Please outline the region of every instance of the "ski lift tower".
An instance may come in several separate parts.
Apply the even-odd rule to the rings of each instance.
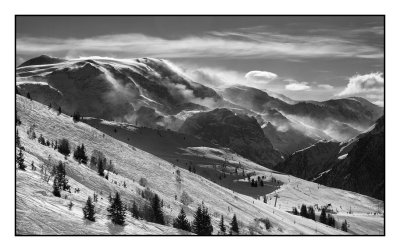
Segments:
[[[277,200],[279,197],[279,195],[275,193],[274,198],[275,196],[275,200],[274,207],[276,207],[277,201]]]

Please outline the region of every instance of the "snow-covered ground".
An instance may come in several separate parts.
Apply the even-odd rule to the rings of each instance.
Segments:
[[[16,206],[17,234],[184,234],[169,226],[163,226],[141,220],[134,220],[129,214],[125,227],[114,227],[106,217],[107,198],[109,194],[119,190],[124,201],[141,200],[137,190],[143,188],[137,183],[142,176],[148,180],[148,187],[159,195],[164,202],[164,214],[175,218],[183,204],[174,198],[176,194],[179,198],[184,190],[194,199],[194,203],[184,207],[189,219],[193,220],[193,214],[199,204],[203,201],[211,214],[215,234],[217,234],[219,219],[223,214],[227,225],[235,212],[238,219],[241,234],[250,234],[249,226],[254,234],[347,234],[339,230],[286,212],[303,203],[310,205],[331,203],[333,208],[338,210],[340,217],[346,217],[350,227],[350,233],[361,234],[383,234],[383,217],[367,215],[376,210],[380,201],[356,193],[325,187],[287,175],[276,173],[234,154],[229,161],[236,162],[240,160],[247,170],[253,170],[258,174],[264,173],[268,177],[273,177],[284,183],[276,192],[280,195],[276,208],[271,201],[266,204],[261,200],[233,192],[185,169],[181,169],[182,183],[176,181],[176,166],[162,159],[110,137],[82,122],[74,123],[71,117],[56,112],[41,104],[17,95],[17,111],[22,123],[18,128],[22,144],[25,148],[24,154],[27,171],[17,170],[17,189]],[[36,136],[42,135],[49,140],[67,138],[73,148],[83,143],[89,157],[94,149],[102,151],[108,159],[112,160],[118,175],[110,174],[109,180],[104,179],[86,165],[79,164],[70,156],[65,160],[63,156],[55,150],[28,138],[27,131],[31,125],[35,125]],[[48,159],[49,155],[54,163],[61,161],[66,163],[67,176],[72,187],[72,193],[62,192],[62,198],[57,198],[52,195],[51,181],[47,183],[41,179],[38,166]],[[92,196],[94,192],[99,194],[99,200],[96,204],[97,220],[94,224],[82,220],[82,208],[88,196]],[[261,224],[254,222],[256,218],[269,218],[273,227],[267,231]],[[196,150],[212,156],[213,152],[205,148]],[[32,161],[38,169],[34,172],[29,168]],[[347,217],[346,213],[350,207],[355,214]],[[67,206],[71,200],[74,205],[70,211]],[[80,192],[76,194],[74,188],[79,188]],[[122,185],[125,180],[127,188]]]

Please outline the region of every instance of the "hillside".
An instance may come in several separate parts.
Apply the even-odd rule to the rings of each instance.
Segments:
[[[356,192],[384,200],[384,190],[385,164],[384,160],[385,152],[385,125],[383,116],[367,131],[352,139],[345,142],[322,141],[302,150],[297,151],[282,162],[278,164],[274,167],[275,170],[291,174],[304,179],[311,180],[326,185]]]
[[[251,160],[267,167],[271,167],[279,161],[283,159],[282,155],[274,149],[270,141],[265,136],[261,128],[256,119],[245,115],[235,113],[227,109],[216,109],[209,112],[203,112],[197,113],[187,119],[183,124],[179,131],[183,133],[199,137],[224,147],[228,147],[239,154]]]
[[[175,200],[175,195],[180,196],[184,190],[193,198],[194,202],[184,207],[189,219],[193,220],[193,212],[202,200],[210,211],[215,234],[219,221],[220,215],[224,215],[227,222],[236,214],[242,234],[250,234],[250,228],[253,234],[345,234],[344,232],[286,212],[293,207],[304,203],[312,205],[316,203],[323,204],[330,202],[338,209],[337,217],[345,218],[352,224],[350,234],[382,233],[383,217],[371,215],[381,202],[372,198],[354,193],[322,186],[306,181],[277,173],[239,157],[241,164],[246,172],[254,171],[256,175],[264,175],[269,179],[274,178],[281,182],[281,186],[276,192],[280,196],[277,207],[273,207],[272,202],[267,204],[248,196],[233,192],[182,168],[181,170],[182,183],[177,183],[175,174],[177,167],[166,161],[144,151],[117,140],[81,122],[74,123],[71,117],[61,114],[41,104],[17,95],[17,113],[23,125],[17,126],[24,149],[25,162],[28,166],[26,171],[17,170],[16,222],[17,226],[16,233],[20,235],[29,234],[183,234],[177,230],[170,227],[147,222],[143,220],[136,220],[128,215],[126,227],[114,227],[106,217],[107,197],[111,192],[120,191],[124,202],[136,201],[141,204],[143,200],[137,191],[145,189],[137,183],[142,176],[148,180],[148,187],[159,195],[164,202],[164,213],[170,217],[176,217],[182,205],[179,201]],[[36,134],[53,141],[64,137],[68,139],[73,147],[83,143],[89,156],[94,149],[101,150],[107,158],[113,161],[117,175],[111,173],[109,180],[104,179],[86,165],[80,164],[70,156],[66,159],[59,153],[53,149],[28,138],[27,131],[32,124],[36,126]],[[32,160],[37,168],[50,157],[53,162],[62,161],[66,163],[66,173],[73,189],[71,194],[62,192],[62,198],[56,198],[51,193],[52,182],[47,183],[41,179],[39,171],[30,170]],[[101,196],[96,204],[98,221],[90,224],[82,219],[81,207],[88,196],[95,192]],[[255,218],[269,218],[273,227],[268,231]],[[209,151],[207,147],[191,147],[191,151],[203,154],[216,154]],[[351,205],[354,214],[347,216],[346,212]],[[69,211],[67,205],[71,200],[75,206]],[[235,155],[230,155],[230,161],[238,163]],[[75,192],[74,188],[79,188],[81,192]],[[127,187],[121,186],[125,180]]]

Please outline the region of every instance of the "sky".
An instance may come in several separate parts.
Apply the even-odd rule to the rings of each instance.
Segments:
[[[242,84],[268,91],[280,93],[297,100],[324,100],[352,96],[363,97],[378,105],[383,105],[384,73],[384,18],[380,16],[16,16],[16,39],[17,64],[43,54],[57,57],[72,58],[95,56],[121,58],[151,57],[166,59],[179,66],[193,80],[207,85],[219,87],[235,84]]]

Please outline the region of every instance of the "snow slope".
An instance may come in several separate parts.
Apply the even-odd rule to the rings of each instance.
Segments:
[[[128,216],[126,227],[114,227],[106,218],[107,196],[112,192],[119,191],[124,201],[130,203],[131,200],[141,201],[136,189],[142,189],[138,183],[140,177],[145,177],[149,182],[150,189],[158,194],[164,202],[164,213],[170,217],[176,217],[182,205],[179,201],[175,200],[175,195],[180,196],[184,190],[194,199],[194,203],[184,207],[189,219],[193,220],[193,213],[199,203],[204,202],[212,216],[212,222],[215,235],[217,232],[220,215],[224,215],[226,222],[230,221],[235,212],[238,218],[241,234],[249,234],[249,227],[256,228],[255,234],[347,234],[339,230],[286,212],[284,211],[301,203],[322,203],[326,201],[337,202],[342,206],[353,205],[354,211],[364,216],[373,209],[377,201],[365,196],[337,189],[325,188],[315,189],[316,184],[281,174],[269,173],[285,184],[277,191],[280,197],[276,208],[270,203],[266,204],[251,197],[235,193],[186,170],[181,168],[182,184],[176,183],[175,174],[177,168],[170,163],[153,155],[119,141],[81,122],[74,123],[71,117],[56,112],[41,104],[17,95],[17,112],[23,124],[17,127],[24,147],[25,162],[28,166],[27,171],[17,170],[16,182],[17,187],[16,210],[17,234],[127,234],[185,234],[178,230],[140,220],[135,220]],[[97,173],[86,166],[78,163],[70,156],[65,160],[63,156],[51,148],[40,144],[35,140],[29,139],[26,133],[30,125],[36,125],[36,135],[42,134],[47,139],[52,140],[68,138],[73,148],[83,143],[89,156],[94,149],[101,150],[108,159],[112,159],[118,175],[110,174],[109,180],[100,177]],[[30,164],[33,160],[36,168],[50,156],[54,162],[61,161],[66,162],[66,173],[72,187],[72,193],[62,192],[62,198],[56,198],[51,193],[51,180],[48,184],[40,178],[39,172],[30,170]],[[88,196],[95,192],[101,194],[96,204],[98,220],[94,223],[83,221],[81,208]],[[256,218],[269,218],[273,227],[268,231],[255,221]],[[265,168],[243,159],[244,165],[258,167],[256,171],[268,173]],[[312,195],[307,195],[307,187],[314,188]],[[66,206],[71,200],[74,205],[71,211]],[[355,233],[374,233],[366,229]],[[79,194],[74,192],[74,188],[80,188]],[[127,184],[127,189],[122,186],[124,180]],[[363,223],[354,216],[361,225],[363,229]],[[299,189],[295,188],[297,184],[301,185]]]

